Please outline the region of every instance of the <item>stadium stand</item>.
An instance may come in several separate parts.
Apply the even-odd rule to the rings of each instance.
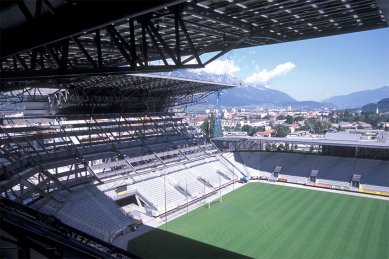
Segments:
[[[196,198],[200,197],[206,193],[210,192],[209,187],[201,183],[197,178],[198,176],[194,173],[188,170],[179,170],[181,171],[176,171],[172,176],[172,177],[176,182],[180,189],[183,190],[187,191],[191,198]]]
[[[244,162],[241,161],[243,161],[241,157],[239,152],[234,153],[230,152],[226,152],[228,153],[224,153],[224,157],[225,157],[230,161],[238,168],[241,173],[242,171],[245,175],[252,176],[256,176],[256,175],[268,178],[271,176],[270,171],[263,171],[258,168],[250,166]],[[253,165],[255,160],[255,157],[252,158],[254,159],[251,164],[252,165]],[[251,158],[247,158],[249,162],[249,160]]]
[[[279,177],[288,180],[288,182],[304,184],[308,179],[312,170],[320,171],[317,177],[319,185],[328,186],[334,186],[344,188],[349,188],[353,174],[357,174],[361,175],[361,183],[364,188],[368,187],[372,190],[380,190],[385,191],[389,184],[389,176],[388,171],[389,165],[389,161],[368,159],[338,157],[330,156],[323,156],[308,154],[287,153],[267,152],[236,152],[234,155],[235,161],[241,164],[241,166],[256,170],[260,172],[265,171],[272,172],[276,166],[282,166],[282,172]]]
[[[12,125],[6,123],[2,129],[3,149],[10,154],[8,163],[2,164],[0,175],[7,179],[2,182],[1,191],[9,197],[17,196],[18,201],[31,204],[36,208],[56,216],[72,226],[79,226],[83,231],[110,241],[116,233],[125,230],[122,226],[109,226],[105,229],[95,228],[105,216],[100,215],[97,221],[88,225],[85,220],[90,216],[88,206],[79,202],[79,213],[84,214],[86,218],[80,217],[81,223],[76,220],[70,204],[75,203],[75,197],[88,196],[88,192],[78,194],[77,186],[98,180],[97,190],[115,200],[119,200],[126,195],[138,195],[146,204],[151,214],[155,216],[183,205],[184,203],[210,193],[222,186],[240,178],[240,170],[223,157],[214,145],[206,141],[201,133],[197,132],[195,139],[189,134],[187,122],[182,118],[176,117],[171,114],[147,115],[111,114],[91,117],[82,115],[62,117],[50,116],[39,122],[42,127],[35,127],[33,122],[19,119],[12,120]],[[33,192],[46,187],[49,182],[50,194],[42,199],[34,200]],[[22,187],[29,183],[39,186],[23,193]],[[167,201],[166,210],[163,197],[165,188]],[[43,179],[32,177],[39,173]],[[162,178],[167,175],[165,187]],[[18,175],[12,175],[13,171],[19,171]],[[117,188],[125,188],[121,193]],[[29,182],[20,182],[27,178]],[[55,174],[55,179],[49,176]],[[119,222],[121,216],[117,214]],[[36,135],[37,130],[42,132]],[[81,208],[86,208],[85,213]]]
[[[389,187],[389,165],[388,161],[378,160],[373,160],[366,159],[362,160],[357,160],[355,168],[355,173],[362,175],[361,183],[364,184],[381,186],[385,186]]]
[[[144,174],[133,176],[134,182],[128,185],[130,189],[134,191],[146,204],[148,213],[153,216],[158,216],[168,211],[174,210],[190,201],[194,200],[210,193],[216,189],[239,179],[238,175],[232,171],[229,167],[225,166],[220,157],[203,153],[201,158],[194,161],[188,160],[173,164],[167,164],[155,171]],[[113,192],[105,192],[109,195],[114,195]],[[165,192],[166,194],[166,209],[165,206]]]
[[[44,256],[48,258],[139,258],[139,257],[102,240],[63,223],[54,217],[1,197],[0,200],[0,213],[2,244],[3,247],[0,253],[3,258],[21,258],[22,256],[29,257],[30,253],[32,258],[34,254],[40,258]],[[15,242],[5,236],[4,232],[20,240],[28,238],[28,246],[23,246],[16,249],[4,249],[8,245],[13,248],[15,246]],[[35,249],[37,253],[30,251]]]
[[[116,236],[126,233],[128,231],[128,227],[133,223],[133,219],[127,216],[117,204],[94,186],[75,190],[69,195],[64,203],[57,207],[56,211],[52,214],[66,224],[82,231],[90,235],[98,237],[107,242],[112,242]],[[45,208],[45,206],[52,206],[48,204],[39,209],[42,211],[49,212],[49,209]]]
[[[163,178],[159,177],[147,181],[143,181],[132,186],[132,188],[135,188],[139,194],[141,194],[155,209],[156,213],[165,211],[164,205],[165,203],[165,196],[166,198],[166,211],[172,210],[185,202],[185,196],[172,186],[172,184],[167,180],[165,184]]]
[[[124,233],[131,221],[115,204],[111,199],[118,200],[127,195],[137,195],[146,203],[153,216],[176,208],[190,199],[195,199],[219,187],[219,176],[222,184],[232,181],[232,173],[225,165],[227,161],[221,161],[220,152],[210,143],[205,140],[201,132],[196,132],[197,139],[190,135],[187,122],[183,118],[167,113],[150,116],[133,114],[116,114],[88,116],[82,115],[70,116],[48,116],[35,122],[32,118],[8,120],[1,128],[2,152],[8,153],[0,169],[0,176],[3,180],[0,187],[4,196],[32,207],[50,215],[54,215],[67,224],[109,242],[119,233]],[[96,182],[96,188],[89,187],[81,192],[77,187]],[[213,188],[205,188],[198,178],[205,179]],[[104,208],[109,208],[116,212],[109,216]],[[189,180],[188,185],[183,183],[184,173]],[[165,210],[164,190],[166,190],[167,205]],[[167,176],[164,188],[163,174]],[[106,221],[114,222],[111,224],[102,224]],[[125,191],[118,191],[121,187]]]

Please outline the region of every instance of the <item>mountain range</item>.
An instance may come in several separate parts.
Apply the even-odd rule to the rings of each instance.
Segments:
[[[263,105],[291,105],[303,107],[320,107],[324,105],[320,102],[308,101],[300,102],[283,92],[258,85],[247,85],[238,78],[228,75],[218,75],[196,70],[178,70],[164,74],[166,75],[174,77],[194,79],[201,81],[218,82],[228,84],[236,85],[236,87],[225,90],[222,91],[222,98],[221,105],[229,107],[238,106]],[[211,105],[216,105],[216,95],[211,93],[206,100],[207,103]]]
[[[298,101],[287,94],[278,90],[272,89],[259,85],[247,85],[238,78],[227,75],[220,75],[207,73],[201,70],[178,70],[163,74],[165,75],[182,78],[186,78],[204,81],[217,82],[236,85],[236,87],[222,91],[222,106],[226,106],[230,107],[235,106],[244,106],[270,104],[284,106],[289,105],[302,108],[321,108],[325,107],[330,108],[359,108],[369,103],[375,103],[382,99],[382,98],[389,97],[389,86],[385,86],[376,89],[356,92],[346,95],[336,96],[326,99],[321,102],[311,101]],[[207,99],[207,104],[216,105],[216,95],[212,94]]]
[[[389,86],[384,86],[376,89],[360,91],[345,95],[336,96],[323,100],[323,102],[333,103],[334,104],[341,108],[358,108],[363,106],[369,103],[376,103],[382,99],[384,98],[388,98],[389,96]]]

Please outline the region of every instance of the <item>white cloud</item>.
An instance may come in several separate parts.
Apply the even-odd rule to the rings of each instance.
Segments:
[[[284,76],[294,69],[296,65],[291,62],[287,62],[285,63],[277,65],[274,69],[273,69],[269,71],[265,69],[261,71],[257,72],[255,72],[250,76],[245,79],[245,82],[249,84],[259,84],[265,86],[272,80],[279,77]]]
[[[231,75],[235,73],[235,72],[239,72],[241,70],[240,67],[235,64],[233,60],[216,60],[212,62],[205,66],[206,67],[199,70],[205,71],[205,72],[219,75],[223,75],[226,74]]]

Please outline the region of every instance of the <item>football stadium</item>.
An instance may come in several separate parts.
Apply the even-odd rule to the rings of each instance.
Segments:
[[[373,140],[365,140],[359,133],[348,139],[332,133],[320,139],[233,136],[209,138],[184,112],[187,106],[201,102],[208,96],[238,86],[233,84],[173,77],[161,73],[183,69],[202,68],[234,49],[275,44],[388,27],[389,12],[386,1],[280,1],[247,0],[243,1],[184,0],[126,1],[17,0],[1,2],[0,95],[0,234],[2,258],[324,258],[389,258],[389,135],[385,132],[378,132]],[[293,150],[273,151],[268,146],[294,146]]]

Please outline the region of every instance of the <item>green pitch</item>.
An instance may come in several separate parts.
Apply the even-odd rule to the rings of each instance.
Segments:
[[[251,183],[223,197],[223,202],[211,204],[211,210],[204,206],[185,215],[129,242],[128,250],[145,258],[232,258],[252,257],[257,258],[389,258],[389,201],[380,200],[274,185],[255,183]]]

